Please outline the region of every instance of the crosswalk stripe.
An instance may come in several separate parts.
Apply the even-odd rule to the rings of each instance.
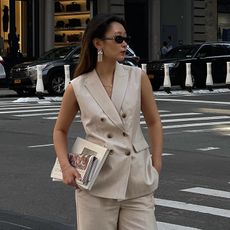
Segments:
[[[52,120],[56,120],[57,118],[57,116],[53,116],[55,117],[43,117],[43,119]]]
[[[191,118],[173,119],[162,119],[161,122],[164,123],[182,122],[187,121],[202,121],[209,120],[207,121],[213,120],[228,119],[230,118],[230,116],[213,116],[209,117],[201,117]],[[140,121],[140,124],[145,124],[146,122],[144,121]]]
[[[175,154],[167,153],[163,153],[162,156],[170,156]]]
[[[59,110],[59,108],[50,108],[48,109],[40,109],[26,110],[22,110],[8,111],[0,111],[0,114],[6,114],[21,113],[28,113],[32,112],[47,111],[52,111]]]
[[[211,101],[199,100],[195,100],[179,99],[166,99],[162,98],[162,99],[159,98],[155,100],[160,101],[166,101],[171,102],[169,101],[177,102],[181,102],[192,103],[196,103],[211,104],[215,104],[226,105],[230,105],[230,102],[218,101]]]
[[[28,148],[34,148],[47,147],[55,145],[53,144],[45,144],[41,145],[38,145],[28,146]]]
[[[206,126],[219,125],[230,124],[230,121],[224,121],[222,122],[216,122],[200,123],[193,123],[189,124],[173,125],[163,126],[163,129],[181,128],[193,127],[202,126]],[[148,127],[143,127],[146,128]]]
[[[160,117],[166,117],[181,116],[189,116],[200,115],[203,113],[172,113],[168,114],[160,114]]]
[[[160,114],[160,117],[167,117],[182,116],[189,116],[200,115],[203,113],[172,113],[168,114]],[[142,116],[141,114],[140,118],[144,118],[143,114]]]
[[[157,221],[158,230],[201,230],[201,229],[189,227],[179,225],[171,224],[163,222],[161,222]]]
[[[58,110],[57,112],[53,112],[43,113],[39,113],[25,114],[14,115],[14,116],[19,117],[28,117],[37,116],[50,115],[54,115],[58,114]]]
[[[59,108],[57,106],[53,106],[47,105],[42,106],[38,105],[40,106],[25,106],[21,107],[23,106],[19,107],[16,107],[17,110],[18,109],[24,109],[22,110],[32,109],[47,108]],[[12,108],[6,107],[8,108],[0,108],[0,111],[4,110],[8,111],[6,110],[13,110],[16,108],[14,107]]]
[[[175,119],[162,119],[162,123],[177,122],[191,121],[195,121],[210,120],[214,120],[225,119],[229,119],[230,117],[230,116],[211,116],[209,117],[201,117],[191,118]]]
[[[230,210],[223,209],[206,206],[193,204],[177,201],[162,199],[157,198],[155,199],[156,205],[166,207],[178,209],[189,211],[197,212],[207,214],[224,217],[229,218],[230,218]]]
[[[217,197],[226,198],[230,199],[230,192],[224,191],[213,189],[198,187],[192,187],[194,188],[182,189],[181,191],[193,193],[205,195],[213,196]]]

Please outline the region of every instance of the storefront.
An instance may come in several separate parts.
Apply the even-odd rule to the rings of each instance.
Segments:
[[[31,15],[27,13],[30,11],[30,1],[24,1],[26,0],[21,1],[1,0],[0,5],[0,10],[1,8],[0,15],[1,19],[0,32],[0,48],[1,55],[6,56],[11,52],[10,48],[12,45],[14,49],[17,49],[18,54],[26,55],[27,57],[28,51],[28,41],[29,33],[28,33],[30,18]]]
[[[86,0],[16,0],[0,0],[0,16],[1,20],[0,29],[0,55],[5,56],[15,56],[32,58],[40,56],[45,51],[51,48],[80,42],[81,38],[91,14],[90,9],[92,6],[91,2]]]
[[[55,47],[61,46],[68,45],[72,43],[78,44],[81,42],[82,36],[86,27],[86,26],[90,19],[90,5],[86,0],[76,1],[56,0],[55,2],[54,17],[55,28],[54,29],[55,33],[54,37]]]

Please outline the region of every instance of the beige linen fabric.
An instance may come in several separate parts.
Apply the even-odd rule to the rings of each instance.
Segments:
[[[152,165],[151,156],[148,145],[142,133],[140,125],[141,93],[141,69],[137,67],[133,67],[122,65],[117,63],[115,69],[112,96],[110,100],[95,70],[77,77],[71,81],[80,108],[81,118],[86,134],[86,139],[95,143],[100,144],[110,149],[110,153],[104,164],[94,185],[90,193],[91,195],[104,198],[117,199],[129,199],[146,195],[152,193],[158,186],[159,175],[156,170]]]
[[[77,230],[157,230],[157,226],[154,212],[155,208],[153,195],[151,194],[136,198],[119,201],[114,199],[108,199],[97,197],[91,195],[85,191],[77,191],[75,197],[76,195],[77,209]]]

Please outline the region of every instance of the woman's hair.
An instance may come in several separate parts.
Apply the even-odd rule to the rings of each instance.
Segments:
[[[96,38],[102,39],[105,35],[109,28],[111,23],[113,22],[117,22],[123,25],[123,26],[126,30],[126,25],[124,19],[121,18],[115,15],[109,14],[101,14],[92,18],[87,27],[84,33],[82,41],[82,45],[80,55],[80,60],[78,65],[74,73],[74,77],[76,77],[84,73],[90,72],[91,71],[96,67],[97,59],[97,50],[94,45],[93,43],[93,39]]]

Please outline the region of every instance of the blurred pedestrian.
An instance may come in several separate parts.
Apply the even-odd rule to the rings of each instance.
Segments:
[[[162,46],[161,49],[161,58],[164,58],[168,51],[168,46],[167,48],[168,44],[166,41],[164,41]]]

